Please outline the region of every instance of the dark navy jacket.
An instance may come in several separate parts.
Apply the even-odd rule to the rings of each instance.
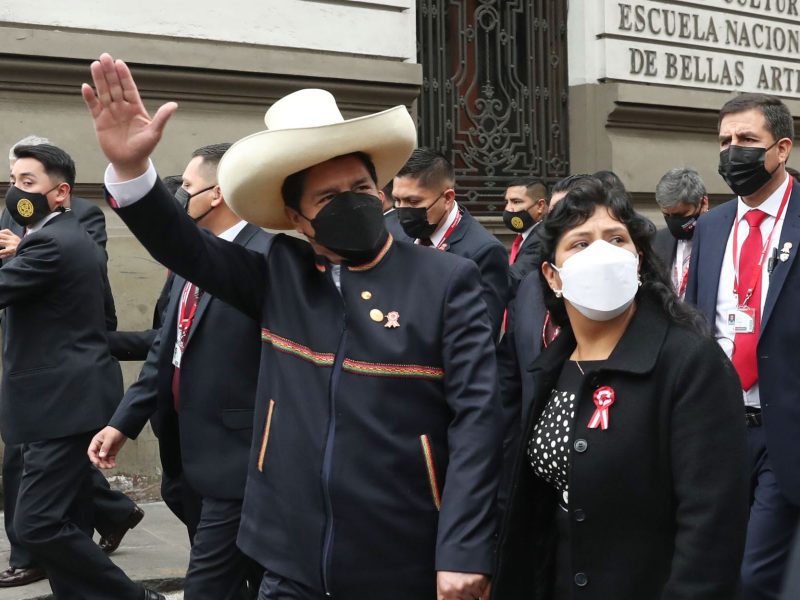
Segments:
[[[3,341],[4,367],[0,411],[3,438],[8,445],[59,438],[98,430],[108,421],[122,394],[122,379],[118,364],[109,353],[106,332],[104,292],[107,279],[104,251],[88,235],[72,211],[55,216],[39,230],[22,238],[13,258],[7,261],[0,270],[0,307],[6,308]]]
[[[341,268],[341,294],[333,283],[330,266],[316,257],[307,242],[283,235],[275,236],[269,255],[256,253],[199,231],[158,181],[152,191],[138,202],[117,212],[157,260],[260,322],[263,343],[256,401],[254,435],[239,540],[242,550],[272,572],[336,596],[369,598],[378,590],[382,600],[434,597],[436,570],[491,573],[496,532],[495,500],[501,445],[500,413],[496,392],[495,352],[478,272],[473,263],[445,253],[388,240],[370,264]]]
[[[506,479],[510,477],[514,453],[517,447],[522,430],[532,407],[534,384],[532,369],[534,362],[541,352],[543,345],[543,329],[547,310],[545,306],[540,275],[538,270],[528,274],[520,285],[516,296],[509,305],[507,327],[506,331],[498,347],[497,358],[504,423],[504,482],[500,496],[502,505],[507,494]]]
[[[795,184],[786,209],[778,249],[791,244],[788,261],[778,261],[772,273],[762,315],[757,354],[758,359],[759,389],[768,452],[776,473],[778,484],[784,495],[795,504],[800,505],[800,445],[796,442],[800,428],[800,370],[798,366],[800,331],[800,267],[796,258],[800,248],[800,185]],[[724,253],[737,211],[736,198],[705,214],[699,219],[694,234],[686,301],[696,305],[713,327],[716,317],[717,293],[723,261],[729,259]]]
[[[137,381],[128,390],[109,424],[131,438],[136,438],[150,417],[158,434],[162,465],[166,473],[174,478],[183,472],[191,488],[203,497],[234,499],[243,498],[253,423],[253,414],[261,346],[260,328],[257,322],[207,293],[201,295],[188,336],[187,346],[181,361],[180,394],[180,410],[176,420],[171,384],[174,370],[172,360],[175,343],[180,299],[186,280],[179,276],[174,276],[162,326]],[[266,253],[273,236],[248,223],[233,242],[259,253]]]

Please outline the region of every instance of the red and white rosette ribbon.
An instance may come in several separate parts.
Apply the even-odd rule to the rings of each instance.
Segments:
[[[596,409],[588,424],[588,428],[595,429],[599,427],[603,430],[608,429],[610,420],[609,411],[610,407],[615,403],[615,393],[612,387],[607,386],[603,386],[594,391],[593,398]]]

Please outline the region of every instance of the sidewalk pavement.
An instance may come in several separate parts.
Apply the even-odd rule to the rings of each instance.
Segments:
[[[127,533],[120,546],[112,556],[113,561],[124,570],[129,577],[163,593],[181,589],[188,563],[189,551],[188,537],[185,527],[169,510],[163,502],[140,504],[145,513],[143,521],[135,528]],[[52,598],[51,591],[46,580],[26,586],[11,588],[0,588],[0,600],[43,600]],[[0,570],[7,568],[8,563],[9,547],[4,528],[0,526]],[[169,598],[182,598],[182,594],[169,595]]]

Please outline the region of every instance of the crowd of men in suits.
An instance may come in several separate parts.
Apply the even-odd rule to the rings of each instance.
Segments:
[[[5,309],[0,427],[6,445],[3,468],[6,528],[12,547],[9,569],[0,575],[0,586],[21,585],[47,576],[56,598],[163,599],[129,579],[108,557],[127,531],[142,521],[142,509],[110,487],[98,468],[114,468],[119,450],[150,422],[159,441],[163,499],[186,526],[192,544],[185,586],[186,599],[415,598],[489,598],[499,511],[504,507],[510,447],[532,385],[529,366],[558,334],[542,301],[539,226],[551,208],[582,178],[597,177],[620,202],[628,202],[623,184],[612,172],[569,176],[549,189],[540,179],[522,179],[507,186],[503,222],[515,234],[510,252],[458,202],[453,166],[443,154],[416,146],[416,129],[404,107],[346,122],[327,91],[303,90],[277,101],[266,114],[267,130],[235,143],[206,145],[193,152],[175,191],[159,179],[150,157],[175,106],[170,102],[149,117],[126,65],[105,54],[91,66],[94,87],[84,86],[83,95],[110,166],[105,175],[106,200],[151,254],[169,270],[148,332],[119,332],[107,275],[103,213],[93,204],[72,195],[76,169],[68,153],[44,140],[27,139],[12,148],[11,183],[0,225],[0,303]],[[752,462],[753,502],[742,576],[743,600],[779,598],[800,511],[800,453],[793,441],[800,424],[796,356],[800,276],[794,257],[800,244],[800,191],[785,172],[794,134],[781,101],[751,93],[729,110],[737,118],[720,129],[721,173],[738,197],[710,211],[703,181],[692,168],[673,168],[656,185],[656,199],[667,226],[652,237],[678,295],[701,308],[740,372]],[[145,359],[138,379],[124,394],[118,360]],[[750,295],[735,297],[737,274],[754,272]],[[260,228],[295,229],[309,240],[266,233]]]

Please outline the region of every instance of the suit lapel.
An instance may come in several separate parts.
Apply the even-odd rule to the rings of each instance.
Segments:
[[[784,262],[778,261],[771,275],[763,312],[760,331],[764,330],[774,308],[789,271],[800,248],[800,185],[795,185],[788,203],[781,232],[781,237],[778,248],[779,252],[783,249],[786,244],[791,244],[788,259]]]
[[[470,226],[472,217],[463,207],[459,206],[459,210],[461,211],[461,219],[449,237],[445,240],[446,246],[444,250],[449,252],[453,244],[457,244],[464,236]]]
[[[735,199],[708,213],[708,225],[703,232],[706,237],[701,240],[702,249],[696,249],[706,254],[698,262],[698,285],[697,304],[701,311],[708,317],[713,325],[715,316],[719,283],[728,240],[736,215],[738,203]],[[717,210],[717,214],[712,214]]]

